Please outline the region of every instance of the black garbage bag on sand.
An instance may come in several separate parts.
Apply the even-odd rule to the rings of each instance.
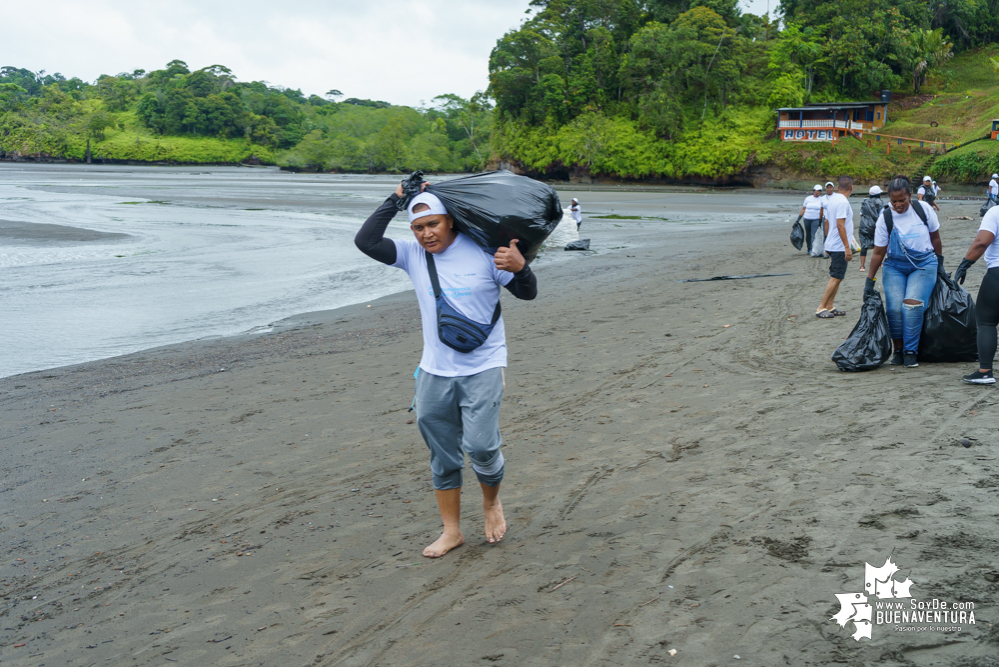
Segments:
[[[984,217],[990,208],[996,205],[992,200],[987,200],[980,208],[980,217]]]
[[[805,233],[800,221],[800,220],[794,223],[791,230],[790,239],[791,243],[796,250],[801,250],[805,239]]]
[[[970,293],[958,284],[948,275],[937,274],[937,281],[924,314],[924,318],[917,357],[920,362],[939,363],[977,361],[977,326],[974,300]]]
[[[427,186],[425,191],[437,195],[454,219],[456,228],[471,238],[480,246],[493,254],[498,247],[509,247],[511,239],[519,239],[518,248],[529,263],[535,258],[543,242],[561,221],[563,213],[557,192],[547,184],[505,170],[470,175]],[[399,210],[404,210],[411,198],[420,192],[420,184],[424,182],[423,173],[418,170],[403,182],[404,197],[398,203]]]
[[[564,250],[569,251],[574,251],[578,250],[582,251],[586,251],[590,249],[590,239],[581,239],[579,240],[570,242],[564,246]]]
[[[859,320],[848,337],[834,352],[831,358],[841,371],[852,372],[874,370],[889,360],[892,353],[892,346],[887,319],[880,293],[873,291],[865,296]]]

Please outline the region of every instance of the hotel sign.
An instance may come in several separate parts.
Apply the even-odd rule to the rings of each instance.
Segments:
[[[835,130],[784,129],[783,132],[783,140],[790,141],[833,141]]]

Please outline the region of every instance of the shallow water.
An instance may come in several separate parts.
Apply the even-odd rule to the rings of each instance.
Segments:
[[[0,377],[108,357],[192,339],[266,330],[268,324],[294,314],[342,307],[412,288],[407,275],[367,259],[352,245],[356,229],[398,183],[398,176],[334,175],[296,175],[269,168],[166,167],[0,164]],[[783,219],[798,196],[776,195],[771,199],[792,202],[780,205],[751,196],[753,207],[728,195],[708,196],[686,192],[617,193],[608,191],[562,193],[564,204],[574,195],[583,200],[584,222],[581,237],[592,237],[599,253],[640,243],[643,235],[700,230],[703,223]],[[561,243],[578,238],[573,227],[558,231],[537,266],[582,254],[560,252]],[[588,218],[618,210],[670,218],[627,221]],[[411,234],[402,215],[390,224],[388,236],[402,238]]]

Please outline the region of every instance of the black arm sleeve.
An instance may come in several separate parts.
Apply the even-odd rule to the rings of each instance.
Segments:
[[[527,264],[523,269],[515,274],[512,280],[504,286],[517,298],[524,300],[533,300],[537,295],[537,280],[535,275]]]
[[[360,251],[372,258],[387,265],[393,265],[397,259],[395,243],[390,239],[385,239],[384,234],[388,225],[394,217],[397,211],[396,203],[399,198],[393,193],[365,222],[355,237],[355,244]]]

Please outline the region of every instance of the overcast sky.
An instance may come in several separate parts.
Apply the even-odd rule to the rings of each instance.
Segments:
[[[7,27],[0,42],[0,64],[94,80],[101,74],[115,74],[123,71],[160,69],[171,59],[181,59],[194,69],[215,64],[227,65],[239,80],[260,80],[320,95],[335,87],[349,97],[376,99],[416,106],[446,92],[466,97],[488,86],[488,56],[497,39],[524,20],[530,0],[307,0],[268,2],[257,0],[39,0],[32,2],[4,2],[3,22]],[[744,11],[766,12],[767,0],[741,0]]]

